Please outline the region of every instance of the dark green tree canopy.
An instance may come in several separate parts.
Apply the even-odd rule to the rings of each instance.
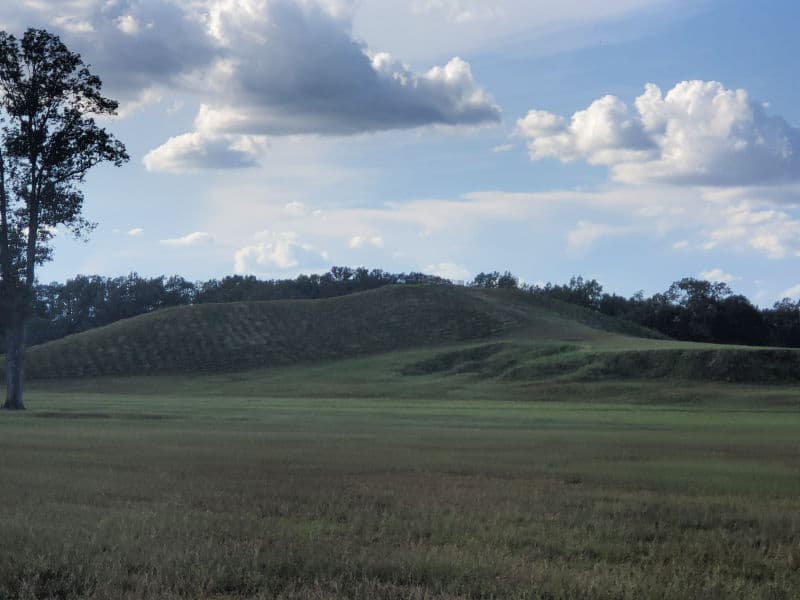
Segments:
[[[79,55],[70,51],[56,35],[40,29],[28,29],[20,39],[0,31],[0,218],[0,313],[6,333],[6,408],[22,408],[22,388],[26,324],[34,301],[35,266],[53,257],[51,243],[56,226],[64,226],[78,236],[87,234],[94,226],[82,216],[84,197],[80,187],[90,169],[103,162],[120,166],[129,159],[124,146],[94,119],[114,115],[119,104],[101,95],[101,80],[92,74]]]
[[[4,278],[25,280],[34,273],[30,262],[39,263],[51,257],[49,243],[53,228],[62,224],[78,236],[91,230],[91,224],[82,217],[83,195],[79,187],[92,167],[104,162],[120,165],[128,159],[124,146],[95,122],[95,116],[114,115],[119,104],[102,96],[100,79],[91,73],[78,54],[71,52],[58,37],[43,30],[29,29],[21,39],[0,31],[0,121],[2,125],[2,155],[7,221],[4,230],[9,238],[8,252],[4,254]]]

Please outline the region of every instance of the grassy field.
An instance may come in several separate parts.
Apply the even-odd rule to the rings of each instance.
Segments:
[[[431,360],[432,351],[414,351],[315,366],[189,377],[101,379],[41,382],[34,385],[27,414],[0,416],[0,598],[616,598],[798,598],[800,585],[800,391],[793,388],[665,381],[521,382],[482,378],[471,372],[398,375],[403,366]]]

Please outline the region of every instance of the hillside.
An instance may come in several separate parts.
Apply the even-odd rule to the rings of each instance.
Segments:
[[[800,352],[788,350],[737,348],[673,342],[639,326],[555,301],[543,301],[516,291],[476,289],[444,286],[393,286],[326,300],[209,304],[161,310],[29,349],[26,375],[31,379],[227,372],[328,362],[395,352],[416,350],[391,369],[407,377],[465,375],[520,382],[548,378],[676,377],[730,381],[795,381],[800,373]]]

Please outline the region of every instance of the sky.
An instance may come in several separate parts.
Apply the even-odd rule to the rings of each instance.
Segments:
[[[687,0],[277,0],[20,0],[0,6],[0,29],[19,34],[32,25],[56,32],[103,80],[105,94],[120,101],[119,115],[104,124],[127,146],[132,160],[123,168],[101,167],[91,172],[85,185],[85,216],[99,224],[87,243],[59,230],[54,261],[40,270],[40,281],[63,280],[79,274],[179,274],[196,281],[237,273],[275,279],[328,270],[332,265],[366,266],[394,272],[421,271],[465,281],[482,271],[510,270],[527,283],[564,282],[574,274],[598,279],[608,291],[658,293],[683,276],[723,281],[764,307],[786,296],[800,298],[800,88],[795,84],[800,44],[796,29],[800,6],[791,1]]]

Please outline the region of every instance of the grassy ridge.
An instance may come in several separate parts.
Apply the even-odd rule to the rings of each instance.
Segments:
[[[287,301],[211,304],[162,310],[32,348],[28,352],[27,375],[31,379],[195,373],[223,373],[290,365],[304,365],[420,349],[420,358],[410,357],[395,369],[406,376],[434,373],[470,374],[477,378],[511,381],[576,380],[630,377],[671,377],[741,382],[795,382],[800,380],[800,351],[722,346],[675,342],[637,325],[574,306],[510,290],[487,290],[440,286],[395,286],[333,299],[310,301]]]

